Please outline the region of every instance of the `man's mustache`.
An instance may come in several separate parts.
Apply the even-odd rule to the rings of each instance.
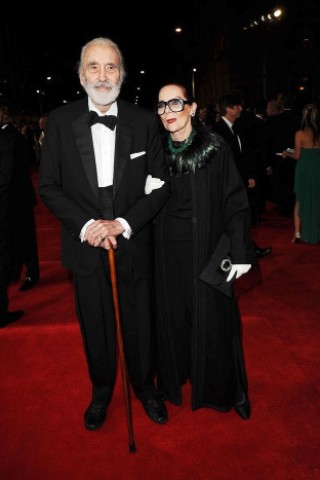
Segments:
[[[99,81],[101,82],[92,83],[91,86],[95,88],[97,87],[101,87],[112,88],[117,86],[117,85],[108,81]]]

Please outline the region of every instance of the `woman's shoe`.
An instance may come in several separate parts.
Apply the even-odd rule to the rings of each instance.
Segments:
[[[292,243],[299,243],[301,240],[301,236],[300,232],[296,232],[294,235],[293,240],[292,238]]]

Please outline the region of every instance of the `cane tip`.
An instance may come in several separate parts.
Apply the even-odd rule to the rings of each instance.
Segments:
[[[129,446],[129,452],[131,453],[135,453],[136,451],[136,447],[134,443],[130,443]]]

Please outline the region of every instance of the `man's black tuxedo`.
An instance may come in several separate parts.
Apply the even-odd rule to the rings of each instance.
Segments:
[[[240,123],[240,119],[236,121],[233,127],[234,134],[225,121],[222,118],[214,125],[213,130],[221,135],[224,140],[229,144],[233,153],[236,164],[246,187],[248,187],[248,180],[255,177],[254,157],[252,153],[246,144],[242,131]],[[241,146],[241,150],[238,138],[240,138]]]
[[[233,128],[234,134],[225,121],[221,118],[214,126],[214,130],[220,134],[223,138],[231,147],[238,170],[247,189],[247,192],[250,205],[252,222],[256,222],[260,216],[257,206],[257,186],[253,188],[249,188],[249,179],[253,179],[257,182],[257,171],[255,163],[255,153],[251,141],[249,142],[247,138],[249,129],[247,125],[249,115],[241,111],[241,115],[235,122]],[[240,150],[239,138],[241,144],[241,148]]]
[[[90,374],[94,389],[93,396],[97,399],[100,394],[99,385],[107,384],[108,388],[101,390],[110,398],[115,376],[115,356],[113,316],[113,306],[106,279],[107,259],[106,251],[81,242],[79,237],[81,229],[89,220],[103,218],[99,199],[97,175],[91,130],[88,118],[88,98],[57,109],[49,114],[42,152],[39,179],[39,194],[52,212],[58,217],[62,225],[62,261],[64,266],[74,272],[77,303],[77,312],[84,340]],[[133,232],[129,241],[119,236],[116,254],[121,306],[124,324],[124,333],[129,372],[136,392],[142,398],[141,390],[154,374],[150,365],[153,361],[150,316],[150,280],[153,271],[152,238],[152,221],[166,201],[168,194],[165,186],[146,195],[144,191],[147,175],[165,180],[166,169],[157,120],[152,112],[117,99],[118,109],[114,164],[113,195],[113,218],[122,217],[128,222]],[[87,294],[88,300],[82,300]]]
[[[86,275],[92,272],[99,258],[99,250],[81,242],[79,236],[81,229],[88,220],[101,218],[99,203],[97,174],[90,126],[88,122],[88,104],[86,99],[52,111],[47,126],[40,168],[39,193],[49,208],[62,222],[62,260],[65,267],[79,274]],[[114,167],[113,197],[114,201],[114,218],[123,217],[128,222],[134,233],[130,241],[123,241],[124,247],[129,250],[141,275],[147,275],[150,268],[150,244],[151,222],[167,198],[167,193],[163,188],[155,191],[150,195],[145,195],[144,190],[147,174],[163,179],[167,175],[160,142],[158,135],[158,126],[153,113],[118,99],[118,121],[116,129],[116,143]],[[132,159],[129,154],[146,152],[142,155]]]
[[[231,130],[225,121],[221,118],[213,127],[214,131],[219,133],[222,137],[228,144],[231,148],[236,162],[237,162],[241,154],[241,152],[239,142],[236,134],[231,132]]]

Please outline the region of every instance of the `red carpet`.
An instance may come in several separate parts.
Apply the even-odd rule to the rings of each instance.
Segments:
[[[320,480],[320,372],[319,350],[320,312],[320,247],[304,244],[292,245],[290,241],[293,230],[291,220],[278,217],[271,209],[262,225],[254,228],[253,235],[259,246],[273,246],[273,253],[260,260],[260,271],[251,272],[240,280],[237,287],[243,319],[244,341],[252,411],[252,418],[245,423],[233,410],[225,415],[206,408],[192,412],[190,408],[190,389],[185,387],[183,407],[168,406],[170,419],[166,425],[157,426],[148,419],[136,398],[132,399],[134,430],[137,452],[133,454],[128,453],[128,439],[121,380],[120,376],[105,424],[98,432],[87,432],[83,426],[83,413],[90,399],[90,388],[80,334],[74,312],[72,287],[67,273],[60,264],[59,225],[40,201],[36,211],[41,269],[41,282],[29,292],[20,292],[16,283],[10,287],[10,309],[25,309],[22,319],[0,331],[1,406],[0,423],[0,480],[146,480]]]

